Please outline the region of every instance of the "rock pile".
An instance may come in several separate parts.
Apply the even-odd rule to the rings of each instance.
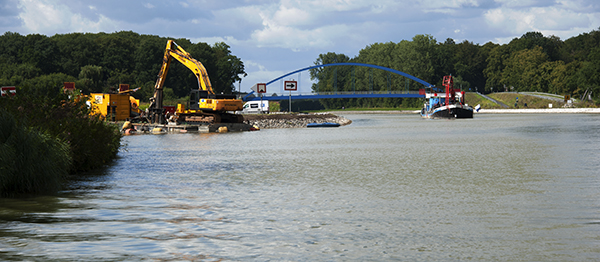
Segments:
[[[272,128],[303,128],[310,123],[323,123],[328,122],[333,123],[337,123],[341,125],[347,125],[351,123],[351,120],[331,114],[270,114],[266,115],[244,115],[244,123],[263,129]]]

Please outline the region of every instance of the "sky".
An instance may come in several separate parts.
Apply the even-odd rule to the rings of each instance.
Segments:
[[[600,1],[596,0],[357,0],[175,0],[165,1],[143,0],[0,0],[0,29],[2,33],[9,31],[26,35],[35,33],[49,36],[76,32],[105,33],[125,31],[176,38],[186,38],[194,42],[205,42],[211,45],[217,42],[224,42],[229,45],[232,53],[243,61],[248,75],[235,87],[247,92],[257,83],[264,83],[290,72],[313,65],[320,54],[333,52],[355,58],[360,50],[374,43],[397,42],[408,40],[419,34],[429,34],[440,43],[451,37],[458,43],[465,40],[482,45],[488,42],[504,44],[531,31],[540,32],[546,36],[554,35],[563,40],[600,28]],[[299,93],[310,92],[311,79],[307,70],[283,79],[299,81]],[[267,92],[283,92],[282,82],[267,86]]]

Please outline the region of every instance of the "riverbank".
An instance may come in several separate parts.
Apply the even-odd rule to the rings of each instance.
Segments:
[[[600,114],[600,108],[558,108],[530,109],[483,109],[475,113],[484,114],[537,114],[542,113],[563,114]]]
[[[482,109],[474,113],[479,114],[537,114],[542,113],[565,114],[600,114],[600,108],[523,108],[521,109]],[[386,111],[360,111],[345,110],[341,111],[331,111],[330,114],[419,114],[420,110],[408,110]]]

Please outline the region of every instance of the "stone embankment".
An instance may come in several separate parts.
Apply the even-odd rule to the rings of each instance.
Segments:
[[[263,129],[276,128],[304,128],[310,123],[323,123],[328,122],[333,123],[337,123],[341,125],[349,125],[352,121],[348,119],[328,113],[302,114],[273,114],[260,114],[244,115],[244,123]]]

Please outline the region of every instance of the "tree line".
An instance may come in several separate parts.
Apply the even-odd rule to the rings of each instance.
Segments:
[[[163,60],[163,56],[168,38],[151,35],[145,35],[127,31],[112,33],[81,33],[59,34],[50,37],[38,34],[22,35],[12,32],[7,32],[0,36],[0,86],[35,87],[47,87],[62,86],[63,82],[76,82],[76,88],[87,94],[95,92],[109,92],[116,89],[119,84],[130,84],[131,88],[141,87],[133,96],[145,102],[154,93],[154,85]],[[231,94],[235,89],[233,85],[245,72],[242,60],[232,54],[228,45],[222,42],[211,45],[204,43],[193,43],[187,39],[174,39],[174,41],[204,65],[209,75],[213,89],[217,93]],[[188,68],[173,60],[165,84],[165,99],[186,97],[190,90],[198,88],[198,81]]]
[[[455,85],[466,91],[475,91],[483,93],[511,91],[515,92],[536,91],[572,96],[576,98],[587,99],[591,98],[598,103],[600,95],[600,28],[563,41],[555,36],[545,36],[539,32],[529,32],[503,45],[490,42],[480,45],[466,40],[457,44],[451,37],[440,43],[430,35],[416,35],[411,39],[398,42],[376,43],[363,48],[356,57],[351,58],[346,55],[331,52],[319,55],[314,64],[318,65],[347,62],[365,63],[387,67],[407,73],[440,87],[444,75],[454,75]],[[424,86],[414,81],[409,81],[404,77],[379,70],[369,68],[349,66],[337,66],[310,69],[311,80],[316,80],[312,87],[313,92],[351,91],[356,92],[376,92],[416,90]],[[404,99],[333,99],[322,102],[326,108],[357,107],[398,107],[404,105],[418,106],[417,102]]]

